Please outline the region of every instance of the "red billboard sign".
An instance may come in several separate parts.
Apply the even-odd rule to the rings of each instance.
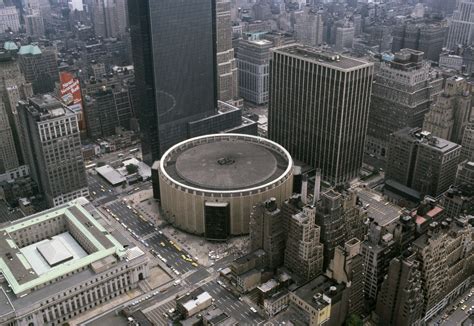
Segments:
[[[79,126],[81,130],[85,130],[85,123],[82,106],[82,98],[79,80],[72,75],[71,73],[67,72],[60,72],[60,84],[61,82],[60,91],[60,96],[64,104],[77,113],[79,122]]]

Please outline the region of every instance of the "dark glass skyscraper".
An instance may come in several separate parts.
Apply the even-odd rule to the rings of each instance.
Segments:
[[[138,101],[137,105],[140,122],[143,156],[145,162],[150,163],[160,158],[166,149],[178,142],[187,138],[188,122],[215,114],[217,105],[216,71],[215,0],[134,0],[128,2]]]

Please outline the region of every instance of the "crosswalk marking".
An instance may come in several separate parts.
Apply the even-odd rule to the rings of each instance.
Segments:
[[[170,301],[166,303],[158,307],[144,313],[148,319],[157,325],[165,325],[168,323],[168,319],[162,315],[170,309],[175,307],[174,301]]]

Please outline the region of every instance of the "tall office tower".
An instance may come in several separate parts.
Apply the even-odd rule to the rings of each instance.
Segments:
[[[254,19],[261,21],[265,21],[271,19],[272,17],[271,5],[270,1],[266,0],[257,0],[255,5],[252,6],[252,11]]]
[[[104,14],[103,18],[105,23],[105,35],[98,35],[107,38],[111,38],[115,37],[119,34],[118,27],[118,20],[116,8],[116,2],[112,0],[103,0],[103,6]]]
[[[144,161],[150,164],[159,159],[167,148],[187,138],[187,122],[198,120],[214,114],[217,106],[216,67],[215,11],[214,1],[202,0],[179,1],[171,0],[154,1],[148,0],[128,1],[129,17],[135,70],[137,97],[138,101],[140,126],[142,137],[142,150]]]
[[[19,162],[14,140],[13,133],[8,116],[4,103],[0,100],[0,174],[3,174],[8,171],[16,168],[19,166]]]
[[[331,260],[334,256],[334,251],[337,246],[343,246],[345,242],[352,238],[356,238],[363,241],[367,230],[365,223],[367,219],[367,211],[363,209],[362,204],[358,201],[356,193],[352,190],[344,191],[340,193],[334,190],[330,190],[321,194],[321,199],[317,204],[316,219],[316,223],[321,229],[320,235],[324,248],[324,268],[326,268]]]
[[[19,31],[20,25],[20,16],[18,10],[15,6],[1,6],[0,4],[0,32],[3,33],[8,30],[10,30],[15,33]]]
[[[454,182],[458,163],[459,163],[461,152],[461,146],[441,138],[432,136],[429,132],[423,131],[419,128],[405,128],[396,132],[391,135],[387,161],[386,174],[386,178],[399,183],[402,185],[413,189],[424,195],[438,196],[449,188]]]
[[[354,25],[350,21],[346,21],[342,26],[338,26],[336,29],[335,38],[335,49],[339,51],[341,51],[345,49],[352,49],[353,45],[354,35]]]
[[[277,206],[276,200],[273,198],[256,206],[252,211],[250,219],[250,233],[251,251],[255,251],[259,249],[263,249],[267,255],[268,264],[270,268],[276,268],[282,265],[284,261],[285,241],[285,229],[284,227],[285,221],[282,213]]]
[[[389,264],[392,258],[397,254],[394,237],[392,233],[388,232],[387,228],[381,226],[374,222],[369,225],[368,239],[363,242],[361,246],[361,253],[363,261],[364,289],[364,299],[368,307],[373,308],[375,307],[377,296],[384,278],[387,273]]]
[[[363,311],[363,300],[361,299],[363,296],[363,270],[362,257],[360,253],[361,243],[358,239],[352,238],[344,243],[344,246],[338,246],[335,248],[334,257],[331,261],[329,267],[326,271],[326,275],[334,280],[338,283],[344,283],[349,290],[348,311],[348,315],[353,314],[360,315]]]
[[[29,102],[21,101],[18,108],[20,117],[20,121],[25,140],[27,159],[33,179],[36,181],[50,206],[57,206],[82,196],[89,196],[87,181],[81,147],[79,126],[76,113],[65,106],[56,99],[49,95],[43,95],[30,98]]]
[[[457,2],[457,7],[453,14],[450,24],[447,38],[446,47],[451,50],[456,50],[460,46],[468,46],[473,45],[474,37],[474,0],[461,0]]]
[[[391,26],[382,25],[377,23],[376,25],[372,26],[370,32],[370,36],[369,43],[370,45],[378,47],[378,52],[382,53],[382,52],[391,50],[392,39],[391,32]]]
[[[310,7],[305,7],[303,12],[299,13],[295,18],[296,22],[294,28],[296,35],[296,39],[298,42],[308,46],[315,47],[319,46],[323,44],[323,16],[322,12],[316,10]]]
[[[94,62],[88,66],[88,71],[89,77],[95,77],[96,79],[100,79],[104,77],[106,74],[106,70],[105,65],[104,63]]]
[[[416,221],[418,214],[415,214],[415,217],[411,216],[406,210],[395,223],[395,226],[393,230],[394,238],[396,244],[397,250],[399,254],[407,255],[411,249],[410,250],[411,244],[417,236],[417,231],[419,231],[417,221]],[[435,208],[434,212],[438,211],[438,214],[442,215],[443,211],[439,212],[439,206],[433,205],[430,206],[429,204],[425,206],[422,205],[418,206],[420,216],[431,214]],[[437,215],[430,215],[435,217]]]
[[[22,2],[25,12],[28,13],[29,13],[41,10],[40,9],[40,0],[24,0],[20,1]]]
[[[393,62],[381,62],[376,72],[372,95],[367,135],[366,152],[385,161],[390,134],[405,127],[422,127],[424,116],[429,110],[433,94],[438,91],[437,85],[442,81],[438,79],[431,79],[429,63],[423,60],[423,52],[407,49],[403,49],[396,53]]]
[[[298,276],[303,282],[307,282],[320,274],[323,269],[323,246],[320,242],[320,228],[314,223],[315,219],[315,207],[309,206],[304,206],[301,211],[291,216],[287,222],[287,238],[284,259],[284,265]]]
[[[423,52],[426,60],[438,61],[441,52],[444,45],[447,29],[444,25],[441,24],[412,21],[408,21],[400,25],[395,25],[393,28],[393,33],[392,52],[396,53],[405,48],[421,51]]]
[[[122,127],[126,129],[130,129],[131,110],[131,105],[130,94],[126,88],[118,88],[116,89],[104,86],[104,87],[85,96],[85,111],[87,130],[88,136],[92,139],[96,139],[113,135],[115,135],[117,127]]]
[[[40,12],[40,14],[42,17],[45,25],[53,23],[52,22],[52,18],[51,11],[52,13],[50,1],[48,0],[39,0]]]
[[[21,47],[18,53],[18,58],[21,70],[25,77],[26,81],[32,84],[34,93],[37,94],[51,92],[55,90],[55,82],[59,82],[59,71],[58,69],[56,51],[52,48],[44,48],[40,49],[38,45],[32,44],[31,45],[21,46]]]
[[[128,0],[116,0],[116,16],[118,21],[117,22],[117,27],[120,35],[122,36],[126,34],[128,35],[128,29],[129,25],[128,18]]]
[[[471,101],[470,86],[464,78],[454,76],[446,79],[443,93],[437,99],[431,107],[430,111],[425,116],[423,126],[423,130],[431,132],[433,136],[439,137],[456,143],[461,144],[464,132],[469,120],[471,112]]]
[[[105,0],[93,0],[92,3],[91,7],[92,21],[94,28],[94,32],[96,36],[101,37],[107,37],[107,33],[105,15],[104,1],[107,1]]]
[[[68,6],[71,11],[83,11],[84,9],[84,7],[83,0],[69,0],[68,2]]]
[[[4,109],[8,117],[9,122],[8,126],[13,136],[16,154],[17,154],[18,162],[21,165],[25,164],[23,149],[24,151],[23,140],[21,137],[19,119],[16,105],[20,99],[25,99],[33,95],[32,85],[26,81],[20,69],[19,63],[11,53],[3,52],[0,56],[0,102],[4,105]],[[6,47],[19,49],[13,44],[11,44]]]
[[[354,36],[357,37],[362,34],[362,16],[359,14],[354,14],[352,17],[352,21],[354,25]]]
[[[105,38],[115,38],[126,33],[127,25],[127,19],[126,0],[93,0],[92,5],[92,19],[94,26],[94,31],[96,35]]]
[[[290,45],[274,49],[271,68],[269,114],[269,138],[284,146],[291,154],[296,159],[321,169],[323,178],[333,184],[342,183],[357,177],[362,161],[370,102],[370,95],[372,86],[373,64],[357,59],[317,50],[299,45]]]
[[[415,255],[411,255],[405,258],[399,257],[392,259],[389,266],[387,275],[383,282],[377,300],[376,309],[379,325],[389,325],[398,326],[413,325],[422,318],[423,301],[422,284],[420,267],[420,263],[415,259]]]
[[[423,313],[425,322],[441,311],[444,307],[461,293],[470,288],[470,281],[474,267],[474,251],[471,249],[473,244],[472,236],[473,228],[465,217],[460,217],[454,222],[445,221],[440,223],[434,222],[430,223],[428,231],[413,242],[413,248],[416,255],[416,259],[420,262],[421,267],[422,291],[424,296]]]
[[[461,162],[458,166],[457,172],[456,174],[455,185],[458,186],[464,186],[464,187],[472,189],[474,196],[474,161],[466,161],[468,160]]]
[[[461,143],[462,148],[461,151],[461,161],[465,160],[474,162],[474,122],[470,122],[466,127],[464,131],[463,137]]]
[[[218,99],[225,102],[234,99],[238,96],[238,71],[235,58],[234,57],[234,50],[232,46],[232,32],[231,9],[231,0],[216,0],[216,19],[217,63],[217,71],[218,77],[217,81],[218,93]]]
[[[447,218],[455,219],[463,215],[474,215],[474,209],[474,162],[463,162],[463,173],[466,173],[461,177],[466,177],[470,179],[462,179],[460,178],[456,186],[452,187],[443,194],[440,201],[444,209],[443,216]]]
[[[24,17],[26,33],[27,35],[36,39],[38,39],[42,37],[44,37],[45,33],[44,21],[40,13],[36,12],[28,15],[25,15]]]
[[[269,85],[271,49],[274,45],[271,41],[263,39],[259,40],[250,40],[240,39],[237,50],[237,64],[239,76],[239,95],[246,100],[256,104],[264,104],[268,102],[269,96]]]
[[[19,9],[21,17],[22,16],[29,15],[35,13],[40,13],[40,0],[12,0],[16,3],[13,4]]]
[[[444,14],[444,16],[452,14],[456,7],[456,0],[427,0],[429,1],[425,2],[432,10]]]
[[[412,12],[410,16],[414,18],[422,18],[424,17],[425,13],[424,5],[421,3],[417,3],[413,8]]]
[[[460,71],[462,71],[464,75],[465,74],[470,75],[474,72],[474,46],[467,46],[462,49],[462,62]]]

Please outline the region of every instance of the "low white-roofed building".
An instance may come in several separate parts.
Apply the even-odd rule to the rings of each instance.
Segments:
[[[144,180],[151,178],[151,167],[149,166],[145,163],[133,157],[123,161],[123,168],[118,169],[123,172],[120,173],[127,175],[126,174],[126,166],[132,164],[132,165],[136,165],[138,167],[138,171],[137,172],[143,179]]]
[[[95,168],[95,171],[109,183],[113,186],[117,186],[122,184],[122,183],[126,181],[126,178],[120,173],[109,165],[105,165],[100,167]]]
[[[194,291],[177,300],[177,310],[180,311],[184,318],[188,318],[201,311],[209,307],[212,303],[212,299],[211,295],[207,292],[200,290],[202,289],[198,289]]]

